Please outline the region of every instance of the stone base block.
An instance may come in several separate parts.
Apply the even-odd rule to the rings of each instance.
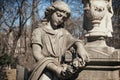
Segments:
[[[93,69],[95,70],[84,70],[80,72],[79,77],[75,80],[120,80],[119,73],[119,71],[117,70],[113,71],[107,70],[109,71],[103,70],[97,70]]]
[[[85,47],[87,51],[90,58],[90,62],[88,62],[86,67],[80,72],[76,80],[120,80],[120,50],[114,50],[114,48],[106,46],[106,45],[102,45],[104,44],[106,43],[99,41],[95,41],[97,42],[94,42],[86,44],[86,46]],[[99,43],[104,43],[101,45],[101,44],[99,46]]]

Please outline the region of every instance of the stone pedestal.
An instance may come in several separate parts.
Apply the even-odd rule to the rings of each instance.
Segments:
[[[90,42],[85,45],[87,46],[85,46],[90,58],[90,62],[88,62],[86,67],[80,72],[78,78],[75,80],[120,80],[120,70],[119,72],[120,68],[120,52],[119,50],[115,50],[114,48],[106,46],[107,45],[103,45],[104,43],[104,41],[96,41],[94,42]]]
[[[119,71],[116,70],[112,71],[108,70],[110,71],[100,70],[86,70],[82,71],[79,75],[78,79],[75,80],[119,80]]]

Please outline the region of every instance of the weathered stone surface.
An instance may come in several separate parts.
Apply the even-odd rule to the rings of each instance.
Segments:
[[[16,75],[17,79],[18,80],[27,80],[28,76],[28,72],[25,67],[18,65],[17,66],[17,77]]]
[[[87,45],[86,48],[89,54],[90,60],[90,61],[87,65],[79,74],[78,78],[75,80],[119,80],[120,78],[119,74],[120,66],[120,50],[114,50],[114,52],[110,52],[110,49],[112,48],[108,47],[98,47],[100,46],[96,47],[91,46],[93,47],[91,47]]]
[[[90,59],[93,61],[120,61],[120,52],[117,50],[116,50],[112,47],[107,46],[104,40],[96,40],[98,41],[88,42],[85,46],[85,47],[87,51],[89,54]]]
[[[83,70],[79,75],[79,77],[75,80],[119,80],[119,71],[118,70],[112,71],[108,70],[110,71],[102,70]]]

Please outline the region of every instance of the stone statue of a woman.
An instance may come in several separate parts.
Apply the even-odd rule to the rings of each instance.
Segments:
[[[64,2],[62,1],[57,1],[54,3],[46,9],[45,16],[45,17],[39,25],[39,27],[34,30],[32,34],[32,44],[33,54],[35,58],[37,61],[37,63],[30,77],[29,76],[29,80],[63,80],[67,79],[77,71],[77,69],[81,68],[81,67],[85,66],[85,62],[88,60],[88,56],[86,51],[81,42],[81,41],[74,38],[72,36],[65,28],[64,30],[64,22],[70,17],[70,13],[71,13],[69,6]],[[74,59],[71,57],[75,57],[71,55],[74,53],[78,54],[76,55],[78,56]]]

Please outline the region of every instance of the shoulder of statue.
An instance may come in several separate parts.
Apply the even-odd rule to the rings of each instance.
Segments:
[[[38,23],[37,28],[34,29],[33,32],[38,32],[42,31],[42,28],[46,25],[42,23]]]
[[[63,28],[64,29],[61,29],[64,34],[71,34],[67,31],[69,30],[67,30]]]
[[[33,32],[40,32],[41,30],[41,28],[39,27],[35,29],[34,28]]]
[[[32,36],[39,36],[43,35],[44,32],[42,28],[41,27],[37,27],[39,28],[34,29],[32,33]]]

